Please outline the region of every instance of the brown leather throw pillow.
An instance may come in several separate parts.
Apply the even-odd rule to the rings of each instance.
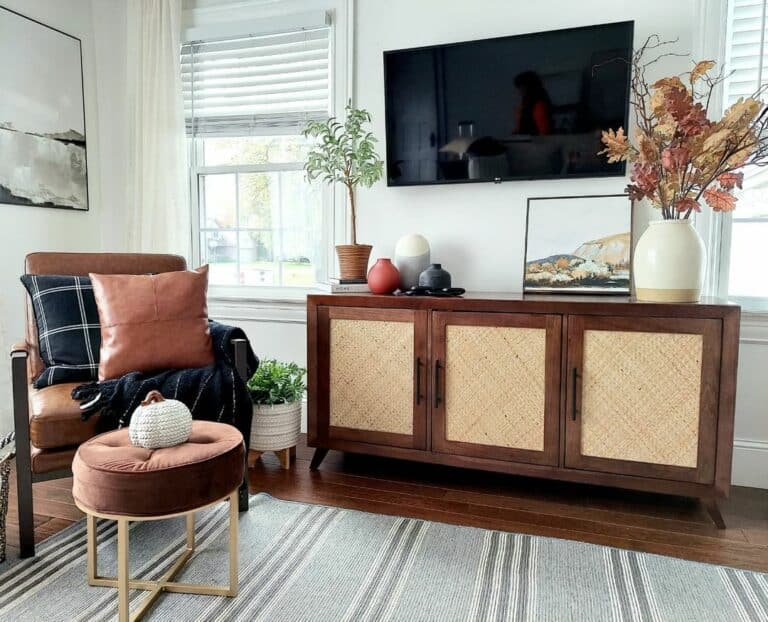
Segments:
[[[193,271],[179,271],[148,275],[112,275],[90,274],[101,325],[101,341],[99,371],[99,381],[117,378],[131,371],[151,372],[163,370],[202,367],[214,362],[207,312],[208,265]]]

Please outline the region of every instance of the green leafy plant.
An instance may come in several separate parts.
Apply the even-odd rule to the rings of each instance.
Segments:
[[[357,244],[356,227],[356,207],[354,191],[358,184],[368,188],[381,179],[383,172],[383,162],[373,148],[377,140],[364,126],[372,121],[368,111],[347,105],[345,109],[346,115],[344,123],[333,117],[324,122],[315,121],[308,123],[303,131],[304,137],[316,139],[315,145],[308,155],[304,168],[309,181],[321,180],[327,183],[341,183],[346,187],[350,204],[352,227],[352,244]]]
[[[300,367],[295,363],[286,363],[272,359],[262,361],[257,370],[249,380],[247,384],[254,404],[259,405],[274,405],[295,402],[301,399],[306,388],[304,380],[306,369]]]

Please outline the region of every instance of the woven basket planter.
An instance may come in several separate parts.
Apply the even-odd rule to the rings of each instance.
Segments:
[[[8,508],[9,484],[11,464],[15,454],[13,440],[14,442],[14,433],[11,433],[0,439],[0,563],[4,562],[6,557],[6,519]]]
[[[370,254],[372,250],[372,246],[359,244],[351,244],[349,245],[337,245],[336,250],[339,261],[340,277],[343,279],[366,279]]]
[[[260,452],[281,450],[296,446],[300,431],[301,409],[301,400],[291,403],[275,405],[254,405],[254,409],[250,440],[250,449]]]

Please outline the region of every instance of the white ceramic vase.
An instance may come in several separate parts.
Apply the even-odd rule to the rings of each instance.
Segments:
[[[296,446],[300,431],[301,412],[302,404],[300,400],[290,403],[274,405],[254,405],[250,441],[250,449],[258,451],[272,451],[284,449]]]
[[[639,239],[634,252],[633,272],[637,300],[651,302],[699,302],[705,273],[706,248],[701,238],[690,220],[659,220],[650,222],[648,228]]]
[[[416,234],[411,234],[402,237],[397,243],[395,248],[394,263],[400,273],[400,289],[405,291],[418,284],[420,273],[430,265],[430,249],[428,241],[422,235]]]

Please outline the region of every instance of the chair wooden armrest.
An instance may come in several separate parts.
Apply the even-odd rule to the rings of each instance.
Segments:
[[[19,525],[20,553],[21,557],[29,557],[34,555],[34,537],[32,491],[32,474],[28,400],[29,394],[27,363],[29,348],[25,342],[21,342],[14,345],[11,350],[11,369],[14,423],[16,442],[16,475],[19,512]]]
[[[247,340],[240,338],[236,338],[232,340],[235,363],[235,368],[242,379],[247,382],[248,378],[247,361]],[[248,469],[247,458],[250,440],[249,438],[245,438],[245,450],[246,459],[244,480],[238,492],[238,499],[239,511],[243,512],[248,510],[249,497],[248,482]]]
[[[29,355],[29,345],[24,341],[20,341],[12,345],[10,353],[12,356],[17,354],[22,355]]]

